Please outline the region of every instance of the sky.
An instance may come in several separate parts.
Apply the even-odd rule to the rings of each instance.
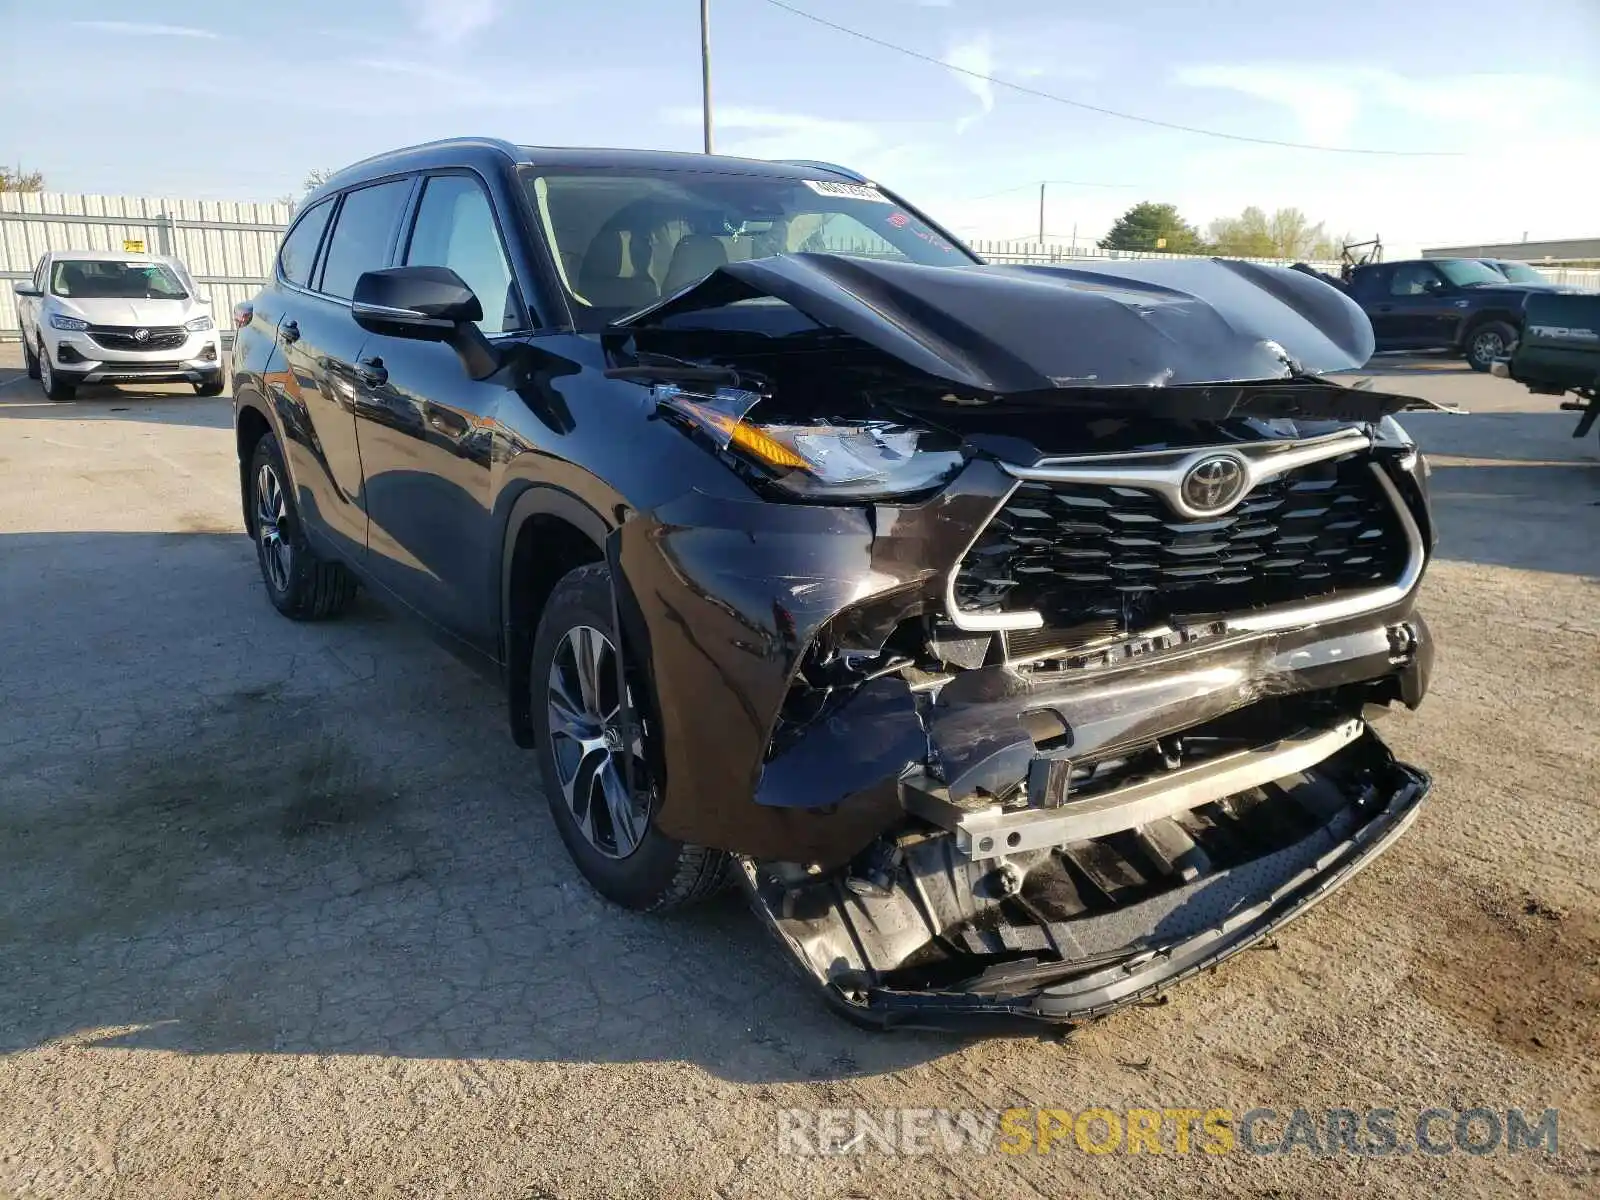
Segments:
[[[1142,200],[1170,202],[1200,227],[1249,205],[1298,207],[1334,235],[1383,236],[1390,257],[1455,243],[1600,235],[1600,0],[1140,0],[785,0],[797,8],[925,56],[926,62],[827,28],[761,0],[710,0],[716,151],[737,156],[818,158],[843,163],[894,189],[969,240],[1036,236],[1042,180],[1048,236],[1101,237],[1119,212]],[[698,0],[296,0],[235,4],[182,0],[0,0],[0,161],[43,171],[51,191],[266,200],[297,192],[309,168],[335,168],[375,152],[444,136],[481,133],[527,144],[701,148]],[[1245,137],[1368,150],[1433,152],[1431,156],[1337,153],[1254,144],[1126,120],[994,85],[952,67],[1103,109]]]

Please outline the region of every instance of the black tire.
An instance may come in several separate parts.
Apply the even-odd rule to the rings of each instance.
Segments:
[[[37,381],[40,377],[40,369],[39,360],[35,353],[31,344],[25,339],[23,340],[24,364],[27,378]]]
[[[1516,330],[1508,323],[1496,320],[1488,320],[1470,329],[1464,341],[1464,353],[1471,370],[1487,373],[1495,360],[1508,354],[1517,337]]]
[[[214,379],[194,384],[194,390],[198,396],[212,397],[220,395],[224,389],[224,379],[220,374]]]
[[[343,564],[318,557],[307,541],[298,515],[288,473],[276,437],[268,432],[257,441],[245,481],[248,531],[255,545],[262,577],[273,605],[286,616],[298,620],[317,620],[335,617],[349,606],[357,590],[356,579]],[[269,536],[262,536],[268,512],[276,513]],[[267,485],[267,471],[277,490]]]
[[[39,373],[36,377],[40,379],[41,386],[47,398],[53,401],[72,401],[76,394],[76,385],[63,381],[50,362],[47,350],[40,340],[36,350],[36,361],[39,365]]]
[[[613,623],[609,569],[602,563],[575,568],[556,585],[544,610],[532,645],[529,678],[531,708],[545,793],[560,836],[580,873],[597,892],[619,905],[637,911],[661,911],[700,901],[725,889],[730,879],[729,856],[724,852],[677,842],[654,825],[655,792],[650,788],[648,804],[635,801],[643,811],[643,830],[628,852],[618,857],[619,837],[614,831],[607,847],[603,826],[615,831],[616,824],[603,807],[590,816],[591,833],[584,830],[574,806],[597,802],[596,788],[604,789],[599,771],[573,766],[570,753],[577,741],[559,731],[553,738],[551,717],[552,673],[558,654],[581,629],[600,633],[613,649],[619,642]],[[563,770],[571,775],[574,794],[581,792],[587,780],[588,801],[569,802],[563,783]],[[615,702],[615,665],[611,660],[610,699],[595,707],[605,709]],[[613,744],[600,737],[607,747],[598,751],[610,767]],[[634,755],[636,781],[645,775],[642,757]],[[557,765],[557,739],[562,743],[566,769]],[[641,723],[641,737],[651,737],[650,729]]]

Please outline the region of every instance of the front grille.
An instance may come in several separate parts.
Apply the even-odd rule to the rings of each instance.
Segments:
[[[960,610],[976,613],[1040,612],[1048,630],[1077,632],[1057,644],[1065,645],[1143,631],[1159,624],[1237,613],[1395,582],[1404,569],[1409,545],[1399,517],[1363,453],[1305,466],[1257,486],[1229,514],[1195,520],[1176,515],[1156,494],[1126,487],[1074,482],[1022,482],[980,535],[959,566],[953,593]]]
[[[107,349],[126,352],[131,351],[139,352],[175,349],[184,345],[188,338],[188,332],[182,327],[151,327],[91,325],[87,332],[95,343]],[[148,337],[141,341],[135,335],[138,328],[147,328]]]

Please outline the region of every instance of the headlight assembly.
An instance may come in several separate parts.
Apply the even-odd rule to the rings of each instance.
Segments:
[[[210,331],[213,327],[213,319],[208,315],[203,315],[186,321],[184,327],[187,331],[194,332]]]
[[[825,502],[876,499],[924,492],[943,484],[961,468],[964,459],[947,436],[889,421],[790,423],[759,424],[744,419],[759,397],[737,389],[720,389],[713,395],[693,395],[671,385],[656,388],[660,404],[712,438],[718,447],[758,466],[774,484],[798,498]]]
[[[55,329],[65,331],[86,331],[89,323],[84,319],[53,313],[50,317],[50,324]]]

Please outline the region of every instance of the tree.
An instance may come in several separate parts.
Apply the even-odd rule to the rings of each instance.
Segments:
[[[1272,257],[1277,254],[1267,215],[1259,208],[1252,206],[1246,208],[1238,217],[1220,218],[1212,221],[1208,228],[1209,237],[1218,254],[1243,257]]]
[[[1326,233],[1322,223],[1312,224],[1303,212],[1293,207],[1279,209],[1269,217],[1262,209],[1251,205],[1236,217],[1220,218],[1209,223],[1208,233],[1217,253],[1230,256],[1328,259],[1337,258],[1340,249]]]
[[[24,172],[19,165],[15,170],[0,166],[0,192],[40,192],[44,190],[44,181],[41,171]]]
[[[332,177],[334,171],[322,168],[313,168],[308,172],[303,184],[303,190],[308,193],[323,185]]]
[[[1174,204],[1143,202],[1135,205],[1117,219],[1106,237],[1097,243],[1103,249],[1146,251],[1158,251],[1170,253],[1204,253],[1205,247],[1197,230],[1182,220]]]

